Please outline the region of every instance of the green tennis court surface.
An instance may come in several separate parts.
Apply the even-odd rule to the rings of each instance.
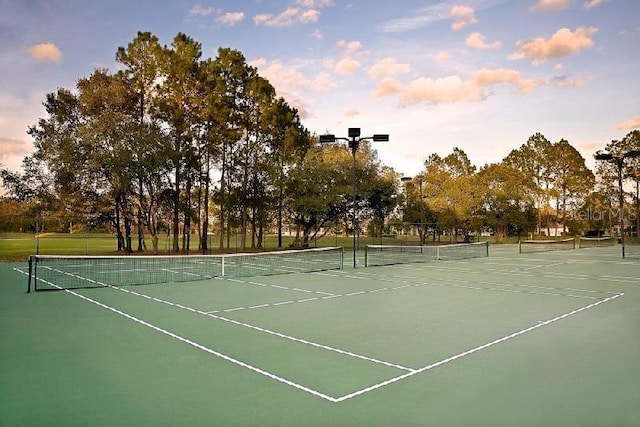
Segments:
[[[618,246],[519,254],[516,246],[491,247],[489,257],[251,277],[226,277],[192,281],[26,293],[26,263],[0,265],[0,425],[98,425],[414,426],[540,426],[640,426],[640,260],[620,258]]]

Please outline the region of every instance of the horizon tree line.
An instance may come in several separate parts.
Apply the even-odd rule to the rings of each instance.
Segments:
[[[75,89],[60,88],[45,97],[46,115],[26,131],[33,138],[36,151],[23,160],[22,173],[0,169],[0,176],[9,195],[4,197],[1,205],[30,215],[48,211],[81,219],[91,225],[109,223],[117,236],[117,250],[158,252],[159,233],[169,229],[172,234],[172,252],[190,252],[192,233],[199,234],[198,249],[207,253],[215,245],[209,238],[215,217],[219,249],[230,248],[232,232],[239,231],[241,249],[264,247],[265,233],[275,227],[280,248],[285,225],[292,225],[296,231],[294,246],[303,247],[332,228],[352,232],[350,181],[351,153],[342,145],[323,146],[302,124],[299,115],[236,49],[219,48],[215,58],[202,59],[202,44],[179,32],[169,46],[162,46],[153,34],[141,31],[126,47],[118,47],[115,56],[120,68],[115,74],[101,68],[77,80]],[[579,209],[612,209],[617,199],[615,179],[617,173],[613,164],[599,163],[594,176],[577,150],[565,139],[552,144],[539,132],[500,162],[477,169],[459,147],[444,158],[434,153],[426,159],[424,170],[403,186],[396,172],[382,164],[369,144],[363,144],[356,156],[358,224],[369,223],[375,233],[388,233],[394,219],[415,224],[423,243],[430,223],[434,238],[436,228],[456,240],[460,232],[467,240],[472,233],[491,228],[500,242],[506,234],[549,230],[552,222],[562,223],[564,233],[612,226],[603,222],[578,221],[567,213]],[[640,131],[634,130],[620,140],[607,144],[605,149],[614,154],[640,148]],[[625,170],[625,179],[640,180],[638,159],[633,159]],[[636,193],[636,211],[640,208]]]

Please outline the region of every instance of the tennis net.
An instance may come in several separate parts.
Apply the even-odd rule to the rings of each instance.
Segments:
[[[241,277],[310,272],[328,270],[343,269],[343,248],[339,247],[294,250],[245,254],[169,256],[76,256],[34,255],[29,258],[29,277],[28,292],[35,290],[71,289],[116,286],[139,285],[203,280],[219,277]]]
[[[578,245],[580,249],[586,248],[599,247],[604,247],[611,246],[615,244],[615,239],[611,237],[584,237],[580,236]]]
[[[367,245],[365,249],[365,267],[399,264],[414,263],[420,263],[441,260],[457,260],[462,259],[484,257],[488,256],[488,242],[477,242],[477,243],[443,245],[426,245],[422,246],[406,245]]]
[[[575,249],[575,238],[567,238],[569,239],[547,240],[519,240],[519,253],[530,253],[561,250]]]
[[[640,239],[636,236],[630,236],[625,238],[625,246],[624,257],[632,259],[640,259]]]

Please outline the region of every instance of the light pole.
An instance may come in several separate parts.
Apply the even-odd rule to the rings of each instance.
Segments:
[[[342,137],[337,137],[333,134],[320,135],[319,139],[321,143],[333,143],[337,141],[345,141],[347,142],[352,154],[352,180],[353,224],[353,267],[356,268],[357,264],[356,252],[357,250],[357,242],[356,238],[357,222],[356,188],[356,152],[361,141],[369,140],[383,142],[389,141],[389,134],[375,134],[370,137],[360,137],[361,132],[360,128],[348,128],[348,138]]]
[[[624,160],[627,158],[635,158],[640,157],[640,150],[632,150],[625,153],[620,156],[616,156],[610,153],[604,153],[600,151],[596,152],[594,158],[599,161],[609,161],[615,163],[617,167],[617,171],[619,192],[619,216],[620,238],[622,258],[625,258],[624,220],[624,203],[623,180],[623,172]]]
[[[636,213],[635,211],[636,219],[636,243],[640,243],[640,168],[637,166],[628,168],[629,174],[633,174],[636,182]]]
[[[424,246],[426,238],[426,229],[422,227],[424,227],[423,202],[424,197],[423,194],[423,182],[422,177],[418,177],[419,191],[419,219],[420,223],[418,228],[420,240],[420,244]],[[414,178],[406,176],[401,178],[401,182],[411,182]]]

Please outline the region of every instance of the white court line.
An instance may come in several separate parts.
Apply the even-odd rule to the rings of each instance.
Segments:
[[[231,282],[235,283],[246,284],[254,285],[262,287],[269,287],[282,290],[289,290],[298,292],[309,293],[315,293],[325,295],[334,295],[334,294],[323,292],[305,289],[294,287],[292,288],[274,284],[269,284],[232,278],[224,278],[223,276],[222,280]]]
[[[553,267],[567,264],[567,262],[556,262],[558,263],[547,264],[543,264],[526,267],[523,267],[516,270],[517,271],[528,271],[536,269]]]
[[[620,254],[612,255],[603,254],[598,256],[600,258],[604,257],[615,258],[618,260],[607,261],[609,260],[598,259],[598,263],[606,264],[619,265],[635,265],[631,259],[621,260]],[[520,261],[548,262],[548,260],[540,258],[519,258],[509,257],[499,255],[492,257],[495,260],[508,260],[517,262]],[[590,260],[576,259],[566,260],[566,264],[591,264],[594,262]],[[490,263],[500,265],[495,262]]]
[[[490,342],[460,353],[442,360],[391,379],[362,389],[335,399],[337,403],[343,402],[350,399],[386,386],[405,379],[417,374],[419,374],[451,362],[512,339],[542,327],[548,325],[599,305],[613,300],[624,295],[620,293],[594,303],[542,322]]]
[[[132,290],[110,285],[102,284],[100,285],[115,290],[144,298],[150,301],[154,301],[159,303],[178,308],[183,309],[215,319],[254,330],[288,340],[311,346],[344,355],[374,363],[406,371],[410,371],[413,369],[407,367],[362,355],[326,345],[287,335],[279,332],[242,322],[217,315],[212,312],[206,312],[148,295]],[[271,305],[286,305],[295,303],[297,301],[291,300],[273,304]],[[59,271],[61,273],[74,277],[82,279],[82,277],[67,272]],[[335,295],[337,296],[324,297],[322,298],[334,298],[342,295]]]
[[[422,287],[424,286],[442,288],[450,288],[474,290],[523,294],[527,294],[560,297],[567,297],[581,299],[590,299],[594,300],[599,298],[594,296],[567,294],[569,293],[558,293],[567,289],[562,289],[530,285],[506,284],[482,281],[473,281],[458,279],[454,279],[430,278],[429,282],[420,277],[411,277],[365,272],[359,272],[363,276],[367,276],[375,280],[383,282],[400,283],[404,284],[387,289],[390,290],[399,290],[412,287]],[[367,293],[378,292],[386,288],[367,291]],[[595,291],[585,291],[585,293],[595,293]],[[334,277],[344,277],[346,276],[334,275]],[[403,270],[413,270],[408,267]],[[578,289],[570,289],[574,291],[581,291]],[[525,289],[518,289],[516,288],[527,288]]]
[[[573,273],[563,273],[559,272],[551,273],[543,273],[533,274],[511,270],[489,269],[483,269],[482,272],[500,275],[515,276],[541,278],[566,279],[578,280],[580,281],[593,280],[624,283],[637,283],[640,279],[629,277],[619,276],[618,280],[613,278],[617,276],[596,276]],[[478,271],[473,271],[468,269],[431,265],[431,270],[435,270],[455,272],[470,273],[478,274]],[[387,266],[394,269],[421,271],[424,272],[424,269],[415,268],[411,268],[406,265]],[[616,292],[601,291],[604,293],[612,294]]]
[[[182,337],[169,331],[163,329],[102,303],[67,289],[62,289],[66,292],[118,314],[152,329],[237,365],[243,367],[260,374],[333,403],[340,403],[392,384],[416,375],[433,369],[507,341],[556,322],[624,296],[624,293],[617,293],[609,297],[545,321],[539,321],[537,324],[471,349],[418,369],[404,368],[409,371],[404,374],[336,398],[306,387],[223,354]],[[239,323],[217,316],[211,316],[219,319]],[[57,288],[61,289],[58,285],[46,282]],[[22,273],[28,274],[18,269],[13,269]],[[128,291],[115,287],[110,287],[119,290]]]
[[[296,342],[351,357],[382,365],[406,371],[410,371],[413,369],[397,364],[380,360],[359,354],[296,337],[288,335],[275,331],[246,323],[220,316],[210,312],[206,312],[177,304],[170,301],[158,299],[138,292],[123,288],[110,286],[111,289],[127,293],[175,307],[188,310],[218,320],[247,328],[288,340]],[[290,300],[272,304],[274,306],[288,305],[296,303],[298,301]],[[224,310],[224,312],[234,311],[244,309],[244,307],[234,309]]]
[[[237,365],[279,382],[303,391],[331,402],[336,403],[337,399],[320,392],[284,378],[224,354],[174,333],[145,321],[115,308],[68,289],[64,289],[55,284],[42,279],[38,279],[67,293],[124,317],[141,325],[191,346],[236,365]]]

